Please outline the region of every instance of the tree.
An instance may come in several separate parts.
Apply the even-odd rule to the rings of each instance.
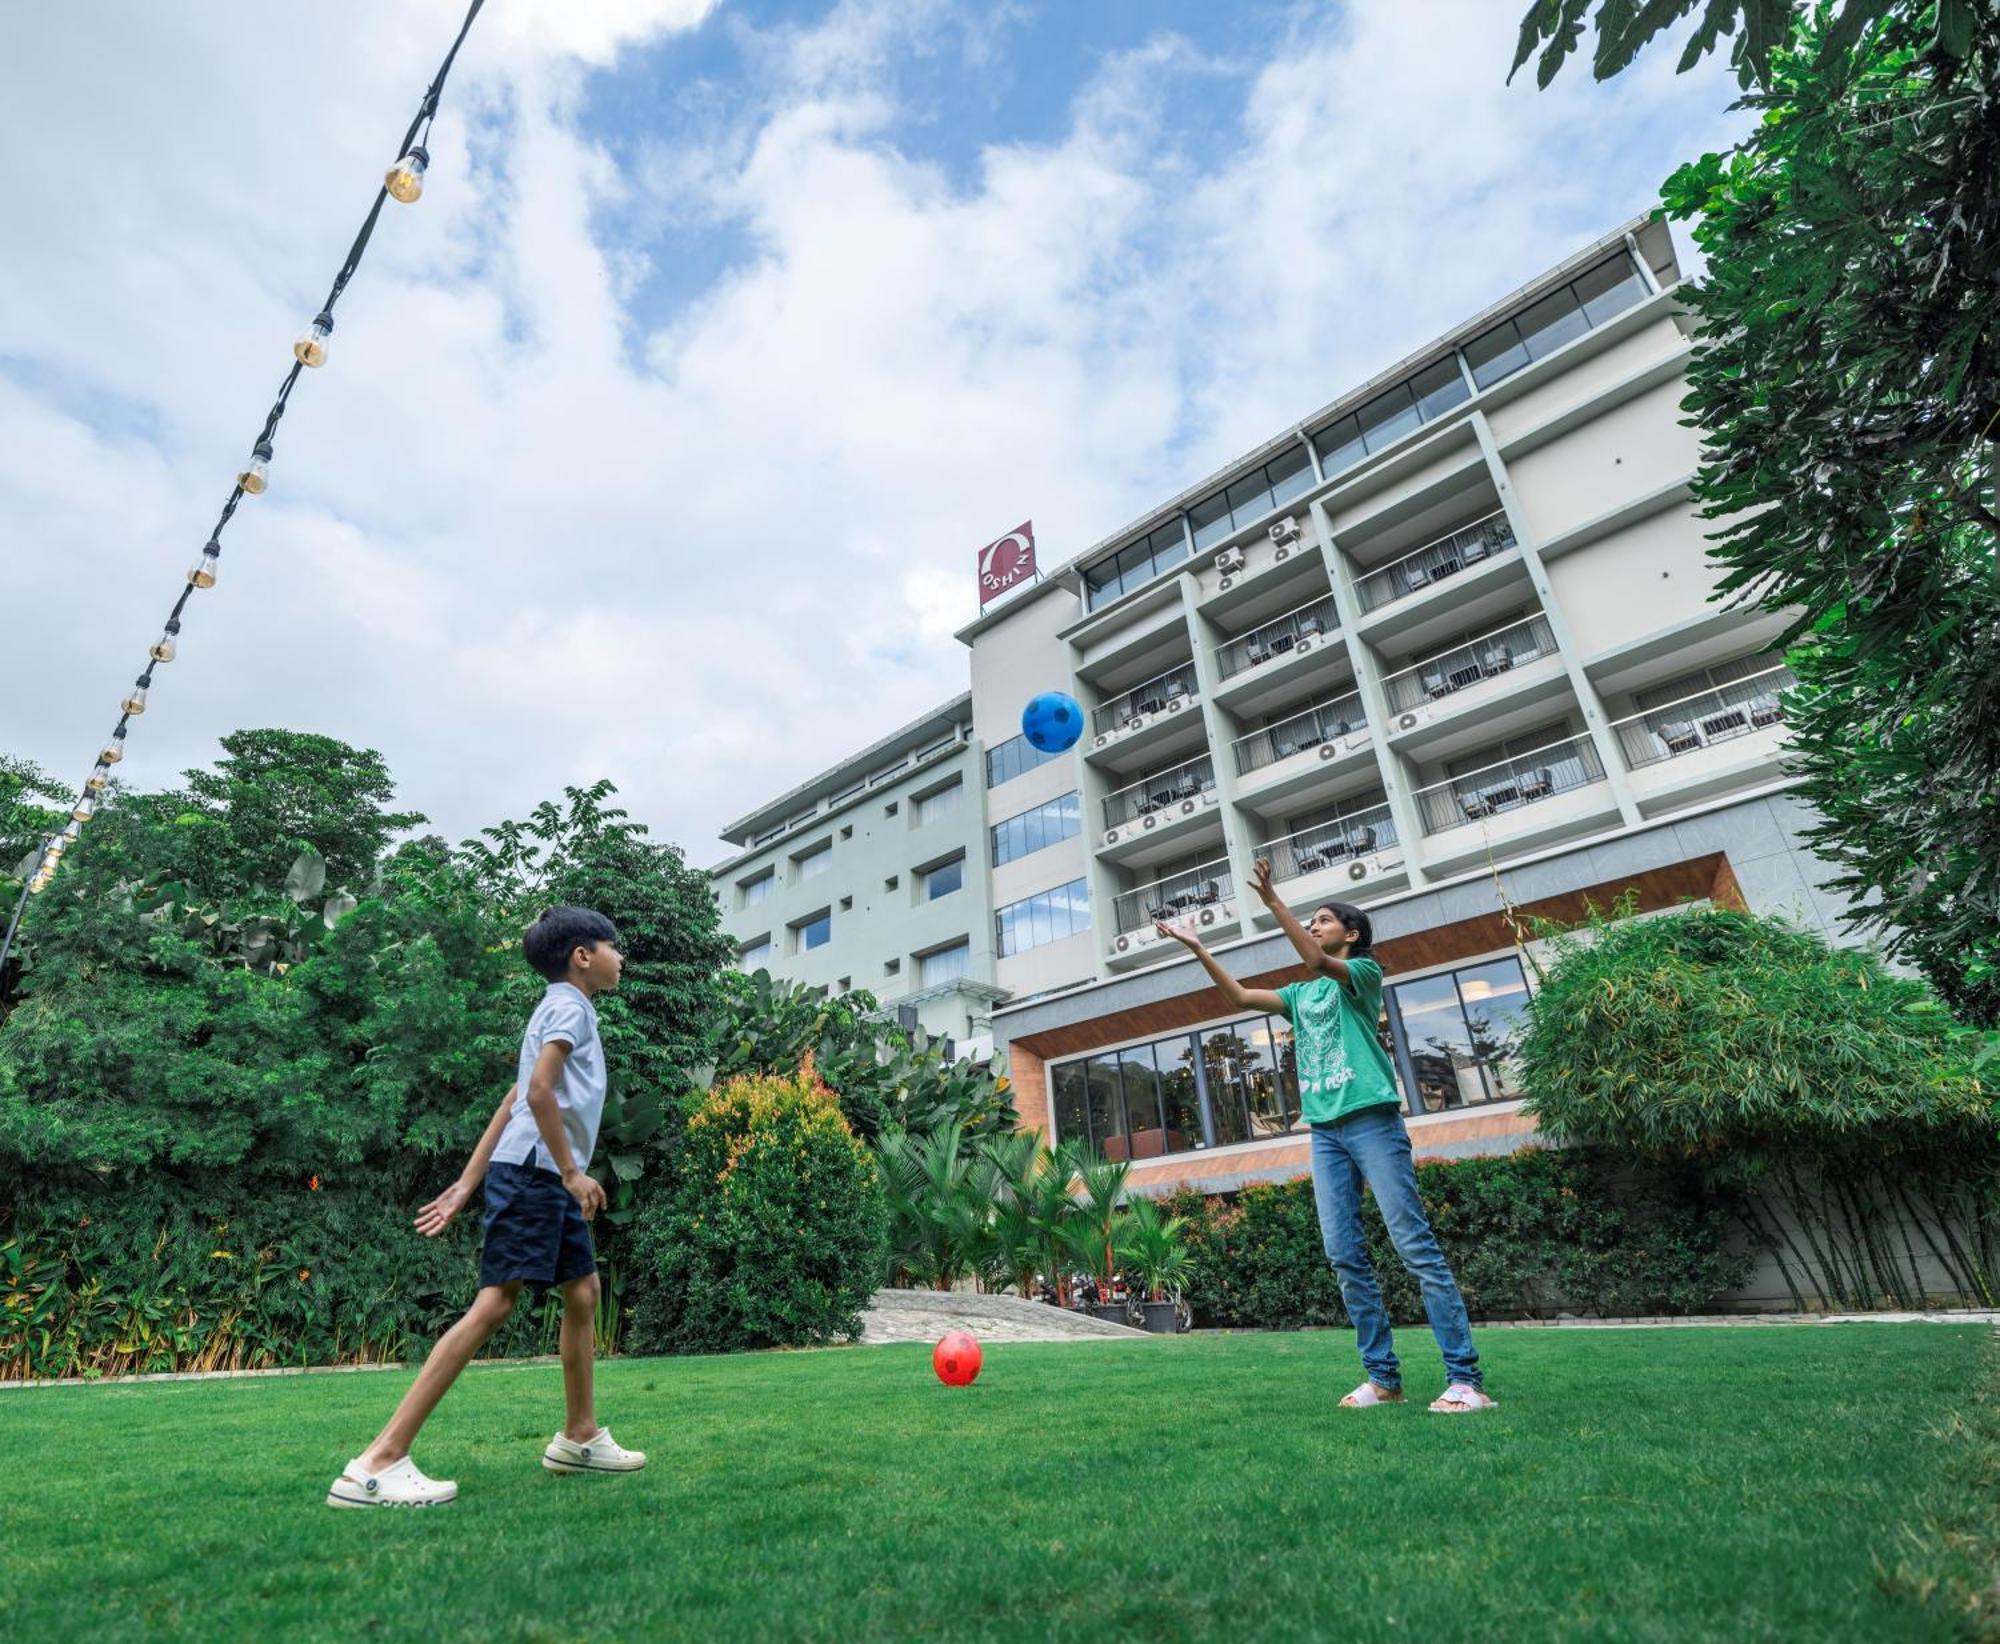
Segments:
[[[1848,0],[1836,10],[1763,0],[1711,0],[1681,65],[1686,67],[1742,20],[1735,61],[1758,127],[1730,156],[1707,155],[1677,171],[1664,188],[1668,215],[1693,220],[1708,272],[1683,293],[1698,322],[1685,407],[1708,441],[1695,489],[1725,572],[1717,595],[1792,613],[1798,688],[1787,707],[1797,771],[1820,820],[1810,836],[1853,901],[1855,929],[1877,932],[1967,1020],[2000,1026],[2000,590],[1994,482],[2000,432],[2000,10],[1968,0]],[[1623,0],[1546,0],[1528,12],[1516,68],[1544,41],[1539,77],[1547,83],[1596,11],[1599,77],[1619,71],[1652,33],[1693,10],[1692,0],[1637,7]]]
[[[22,873],[15,871],[28,865],[23,859],[40,850],[50,834],[61,830],[72,795],[31,761],[0,754],[0,887],[11,886],[17,895]]]
[[[187,771],[189,810],[209,822],[208,859],[197,882],[205,887],[277,886],[301,850],[311,850],[325,861],[330,882],[359,887],[367,882],[392,838],[426,821],[422,814],[387,811],[396,789],[381,755],[325,736],[277,729],[240,730],[222,738],[223,756],[212,771]]]

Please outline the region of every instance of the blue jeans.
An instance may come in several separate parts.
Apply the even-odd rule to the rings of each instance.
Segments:
[[[1311,1171],[1326,1254],[1339,1280],[1344,1303],[1356,1330],[1359,1352],[1370,1379],[1386,1389],[1400,1389],[1401,1379],[1386,1307],[1367,1252],[1361,1216],[1363,1183],[1373,1192],[1398,1258],[1419,1284],[1429,1323],[1441,1350],[1449,1381],[1481,1388],[1482,1378],[1463,1300],[1418,1196],[1411,1141],[1399,1110],[1387,1104],[1364,1110],[1339,1121],[1311,1125]]]

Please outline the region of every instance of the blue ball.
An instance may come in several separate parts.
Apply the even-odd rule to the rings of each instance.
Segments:
[[[1028,703],[1022,714],[1022,731],[1027,740],[1041,752],[1052,754],[1067,750],[1077,742],[1083,731],[1083,713],[1077,701],[1065,693],[1052,691],[1040,694]]]

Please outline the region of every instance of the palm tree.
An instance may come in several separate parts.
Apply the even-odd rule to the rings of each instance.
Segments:
[[[1068,1231],[1070,1249],[1088,1271],[1096,1274],[1107,1293],[1117,1266],[1123,1217],[1120,1208],[1129,1167],[1128,1161],[1107,1161],[1082,1153],[1077,1162],[1076,1177],[1082,1192]]]
[[[890,1211],[889,1277],[911,1277],[937,1290],[947,1290],[960,1278],[976,1273],[980,1267],[996,1189],[996,1169],[984,1152],[967,1152],[962,1124],[954,1120],[923,1136],[897,1130],[883,1131],[876,1144]]]
[[[1180,1300],[1180,1292],[1191,1275],[1193,1258],[1181,1239],[1188,1220],[1181,1215],[1163,1215],[1157,1200],[1142,1196],[1132,1199],[1126,1214],[1122,1258],[1150,1301]]]

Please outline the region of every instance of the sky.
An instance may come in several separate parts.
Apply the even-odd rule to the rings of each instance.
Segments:
[[[1045,565],[1062,562],[1651,204],[1674,166],[1736,137],[1731,83],[1711,65],[1677,78],[1664,46],[1606,87],[1573,64],[1547,92],[1505,80],[1518,6],[1463,0],[1338,5],[1158,0],[488,0],[447,88],[422,201],[390,206],[339,309],[327,365],[302,377],[280,430],[269,492],[246,502],[128,741],[127,780],[169,787],[234,728],[283,725],[381,751],[407,805],[453,839],[604,776],[655,834],[713,862],[719,827],[965,688],[976,549],[1032,517]],[[464,8],[462,0],[345,0],[338,13],[285,0],[0,7],[0,182],[9,210],[0,274],[0,749],[80,784],[181,584]]]

